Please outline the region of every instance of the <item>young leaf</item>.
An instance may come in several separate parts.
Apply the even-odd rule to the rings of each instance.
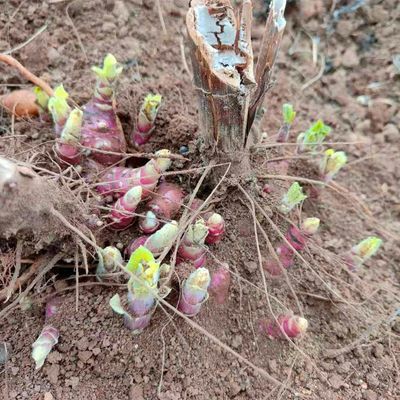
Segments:
[[[121,301],[121,300],[118,294],[115,294],[109,301],[109,305],[111,306],[112,310],[118,314],[123,315],[129,315],[122,306]]]
[[[148,120],[149,121],[154,122],[156,116],[159,108],[161,104],[162,96],[159,94],[149,94],[145,97],[142,109],[146,116]]]
[[[363,263],[376,254],[382,244],[382,239],[375,237],[372,236],[367,238],[363,240],[357,245],[353,247],[352,252],[356,255],[361,258],[362,262]]]
[[[300,134],[297,139],[297,143],[299,144],[299,150],[302,151],[309,150],[313,152],[320,146],[326,137],[331,131],[331,127],[324,124],[323,120],[319,120],[313,124],[307,131]]]
[[[43,91],[40,87],[36,86],[35,86],[33,90],[35,94],[36,98],[36,103],[38,104],[42,111],[46,111],[48,107],[48,105],[49,97],[47,93]]]
[[[152,252],[145,247],[144,246],[140,246],[139,248],[134,251],[131,255],[127,265],[126,266],[126,271],[131,272],[136,275],[142,271],[142,263],[148,263],[155,262],[154,256],[153,256]]]
[[[346,163],[347,161],[347,156],[345,152],[341,151],[334,151],[333,149],[329,149],[324,152],[324,156],[320,164],[320,170],[323,177],[326,182],[330,182],[333,178]]]
[[[48,104],[48,108],[52,116],[55,123],[59,123],[62,120],[66,120],[70,112],[70,108],[67,102],[69,95],[65,90],[62,84],[54,88],[54,96],[50,97]]]
[[[320,220],[321,219],[313,217],[315,218],[307,218],[302,222],[301,229],[305,234],[309,235],[313,235],[318,231],[320,223]]]
[[[284,196],[282,199],[280,209],[281,212],[286,213],[290,212],[296,205],[300,203],[307,198],[307,196],[303,194],[302,188],[298,182],[294,182],[290,187],[288,191]]]
[[[120,250],[113,246],[108,246],[98,252],[98,256],[99,260],[96,271],[96,275],[98,278],[102,276],[101,275],[114,272],[118,270],[119,265],[122,265],[123,259]]]
[[[54,346],[58,343],[59,335],[59,330],[50,325],[43,328],[39,336],[36,341],[32,345],[32,350],[31,355],[35,362],[36,370],[40,369],[43,365],[48,355],[51,351]]]
[[[96,66],[92,66],[92,71],[97,75],[99,79],[108,83],[111,81],[115,80],[122,71],[123,70],[123,66],[117,62],[116,58],[111,54],[107,54],[104,59],[102,68]]]
[[[71,111],[61,133],[61,139],[63,143],[75,144],[78,143],[81,137],[81,131],[83,116],[83,112],[76,108]]]
[[[292,104],[286,103],[284,104],[283,105],[283,111],[282,109],[283,115],[283,119],[285,124],[291,125],[295,119],[296,113],[293,108]]]

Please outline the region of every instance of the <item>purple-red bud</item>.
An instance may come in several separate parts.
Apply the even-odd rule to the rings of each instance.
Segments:
[[[205,240],[206,244],[215,244],[219,242],[222,238],[225,232],[225,222],[221,215],[217,213],[212,213],[206,220],[206,225],[208,229],[208,234]]]
[[[290,338],[295,338],[305,333],[308,327],[308,322],[306,319],[299,316],[281,314],[277,318],[277,320],[268,320],[264,319],[260,321],[260,331],[265,334],[266,334],[271,338],[285,338],[286,336]]]
[[[166,219],[172,219],[178,212],[181,206],[184,195],[183,191],[178,185],[171,183],[166,182],[162,182],[158,187],[155,194],[152,198],[147,205],[148,209],[152,211],[159,217]]]
[[[156,215],[151,211],[147,211],[145,217],[142,217],[139,222],[139,227],[142,232],[148,235],[153,233],[158,230],[161,224]]]

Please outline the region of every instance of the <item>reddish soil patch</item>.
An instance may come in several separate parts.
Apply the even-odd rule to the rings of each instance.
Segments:
[[[50,392],[54,399],[142,400],[215,399],[400,399],[400,321],[395,315],[400,299],[399,263],[400,207],[398,184],[400,177],[400,146],[399,73],[392,60],[398,51],[400,6],[396,0],[371,1],[348,13],[334,13],[356,2],[305,2],[288,10],[288,24],[275,72],[276,83],[268,96],[265,113],[254,126],[272,137],[279,130],[281,104],[290,101],[299,113],[291,139],[319,117],[333,127],[332,145],[349,153],[349,164],[335,181],[348,192],[324,190],[319,201],[306,201],[301,214],[321,218],[321,231],[304,255],[308,265],[298,262],[285,279],[267,280],[268,298],[275,313],[288,309],[303,313],[311,324],[307,335],[293,345],[285,341],[269,340],[258,333],[258,319],[270,313],[257,262],[257,249],[249,203],[237,189],[222,187],[216,208],[227,220],[227,238],[212,250],[216,260],[228,263],[235,273],[229,300],[220,307],[210,301],[194,321],[248,360],[287,384],[271,393],[273,385],[253,369],[225,351],[169,311],[159,307],[149,328],[136,337],[130,334],[107,304],[112,294],[123,289],[95,285],[93,276],[83,277],[76,304],[75,281],[65,263],[56,266],[31,292],[32,308],[24,312],[18,307],[0,321],[0,340],[11,344],[9,362],[0,366],[0,392],[3,399],[48,399]],[[159,92],[165,97],[153,139],[143,150],[150,151],[165,147],[176,153],[182,145],[189,145],[191,162],[174,162],[174,170],[203,166],[196,149],[197,119],[195,96],[181,50],[187,1],[160,1],[167,32],[163,34],[155,1],[92,0],[71,2],[0,2],[0,51],[20,44],[46,23],[46,31],[13,55],[52,84],[63,82],[78,103],[83,104],[91,95],[93,83],[88,66],[99,63],[106,52],[111,52],[127,66],[118,91],[118,110],[127,134],[132,130],[139,102],[148,91]],[[0,153],[60,173],[53,161],[51,127],[36,120],[12,120],[2,109],[0,116]],[[43,300],[56,291],[61,295],[60,341],[40,371],[36,373],[29,352],[43,325]],[[315,178],[314,160],[296,158],[290,146],[279,148],[261,148],[253,157],[253,165],[258,174],[281,174],[281,167],[270,160],[286,158],[290,161],[288,175]],[[383,250],[356,274],[348,274],[338,256],[363,237],[374,234],[384,237]],[[255,198],[284,233],[288,223],[272,210],[290,181],[267,179],[259,181],[259,190],[266,181],[274,190],[270,196]],[[12,269],[15,240],[0,241],[2,287],[6,283]],[[26,84],[16,72],[1,66],[1,89],[5,92]],[[135,233],[134,229],[120,234],[110,233],[107,242],[126,244]],[[190,191],[202,172],[174,176]],[[270,241],[276,244],[278,235],[263,216],[256,213]],[[254,21],[254,52],[260,45],[263,25],[262,19]],[[268,255],[268,246],[259,230],[261,253]],[[261,15],[264,7],[259,0],[254,10]],[[200,194],[205,197],[212,188],[204,186]],[[317,45],[313,61],[313,40]]]

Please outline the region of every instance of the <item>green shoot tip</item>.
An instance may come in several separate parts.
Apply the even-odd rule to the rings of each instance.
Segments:
[[[296,116],[296,112],[295,112],[292,104],[286,103],[284,103],[282,108],[283,118],[285,124],[290,125],[292,124]]]
[[[104,59],[102,68],[96,66],[92,66],[92,71],[102,80],[109,82],[115,80],[119,76],[123,69],[123,67],[116,59],[112,54],[107,54]]]
[[[286,213],[290,212],[296,205],[300,203],[308,197],[303,193],[302,188],[298,182],[294,182],[290,187],[289,189],[282,199],[280,210],[281,212]]]

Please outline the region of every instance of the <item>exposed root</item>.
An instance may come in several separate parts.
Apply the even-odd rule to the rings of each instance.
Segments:
[[[255,206],[257,204],[247,193],[239,184],[238,186],[239,188],[248,200],[250,202],[254,225],[254,230],[257,249],[259,269],[262,276],[263,283],[267,301],[268,308],[270,313],[274,319],[276,323],[278,323],[277,316],[274,312],[271,304],[269,298],[268,289],[265,274],[262,263],[262,257],[258,237],[258,227],[263,233],[268,245],[270,251],[274,256],[278,262],[282,270],[284,269],[268,237],[256,217],[255,212]],[[298,351],[305,357],[311,361],[318,372],[323,379],[327,381],[326,375],[320,370],[312,359],[301,349],[297,345],[291,338],[289,338],[285,332],[282,332],[288,342]],[[296,300],[300,312],[302,313],[302,308],[299,301],[297,296],[293,289],[287,274],[285,275],[286,279],[289,286]],[[286,271],[282,272],[286,273]]]
[[[37,269],[40,269],[36,276],[23,292],[10,304],[2,310],[0,312],[0,322],[4,318],[19,304],[21,299],[23,299],[38,282],[45,276],[64,255],[61,252],[52,257],[47,253],[41,260],[42,262],[38,265]]]
[[[15,253],[16,251],[15,260],[15,269],[10,283],[7,289],[7,293],[5,301],[6,302],[9,300],[12,295],[14,291],[18,286],[16,283],[19,277],[21,266],[22,241],[18,239],[17,243]],[[0,302],[2,296],[0,291]]]
[[[188,211],[192,203],[206,176],[210,170],[216,166],[212,163],[210,163],[199,180],[193,192],[189,201],[188,206],[185,210],[179,222],[180,229],[178,233],[177,240],[175,246],[174,251],[171,258],[171,270],[165,282],[169,282],[173,274],[176,262],[177,253],[181,239],[188,226],[190,225],[205,208],[209,203],[209,202],[212,197],[224,180],[230,169],[230,163],[225,172],[220,180],[216,185],[210,194],[201,206],[188,218]],[[167,248],[160,257],[161,262],[170,249],[169,247],[167,252]]]
[[[90,62],[89,61],[85,48],[83,44],[79,33],[69,13],[69,8],[72,4],[76,2],[76,0],[71,2],[67,5],[67,6],[65,10],[66,16],[75,35],[77,39],[79,46],[86,61],[86,62]]]
[[[38,86],[50,96],[54,95],[53,89],[44,81],[40,78],[35,75],[14,58],[12,56],[0,53],[0,61],[9,65],[17,69],[24,78]]]

